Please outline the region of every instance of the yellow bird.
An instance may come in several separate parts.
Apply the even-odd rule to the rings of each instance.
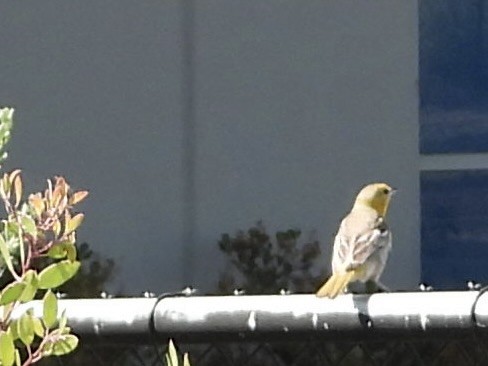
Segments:
[[[339,294],[344,292],[349,283],[354,281],[367,282],[373,281],[376,286],[380,286],[379,279],[384,269],[391,246],[391,233],[385,221],[385,217],[392,196],[396,190],[385,183],[375,183],[364,186],[357,196],[351,211],[342,221],[334,242],[332,261],[332,275],[316,294],[317,297],[327,297],[333,299]]]

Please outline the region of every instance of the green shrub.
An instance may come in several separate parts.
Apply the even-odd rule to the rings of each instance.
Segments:
[[[23,184],[20,169],[3,175],[0,180],[0,201],[4,206],[7,215],[0,223],[0,274],[7,271],[11,279],[0,291],[0,365],[4,366],[33,364],[48,356],[60,356],[71,352],[78,346],[78,338],[70,332],[65,314],[59,314],[57,297],[52,292],[71,279],[79,271],[80,263],[77,259],[76,231],[84,219],[83,213],[74,213],[74,207],[89,194],[85,191],[72,192],[65,178],[59,177],[47,181],[46,191],[28,195],[26,200],[23,194]],[[7,156],[3,150],[10,137],[12,125],[13,109],[0,109],[0,158],[2,162]],[[43,309],[42,318],[35,317],[32,308],[20,305],[28,303],[36,297],[42,297]],[[36,266],[36,261],[49,259],[45,266]]]

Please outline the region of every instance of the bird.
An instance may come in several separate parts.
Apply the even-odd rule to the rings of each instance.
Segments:
[[[391,199],[396,190],[385,183],[372,183],[363,187],[357,195],[352,209],[342,220],[334,241],[332,259],[332,275],[316,293],[316,297],[326,297],[332,299],[345,291],[349,283],[359,281],[368,284],[372,283],[377,287],[384,286],[378,281],[386,264],[392,241],[392,236],[385,219]]]

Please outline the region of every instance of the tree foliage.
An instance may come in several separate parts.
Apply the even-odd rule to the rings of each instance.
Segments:
[[[221,273],[218,285],[219,293],[228,293],[240,288],[248,294],[275,294],[284,289],[292,291],[305,293],[314,291],[326,276],[323,271],[317,268],[317,260],[321,253],[319,242],[315,240],[310,240],[300,243],[301,234],[299,230],[291,229],[284,231],[278,231],[273,239],[268,233],[262,221],[246,231],[238,231],[235,236],[223,234],[218,244],[220,250],[226,257],[228,261],[226,270]]]

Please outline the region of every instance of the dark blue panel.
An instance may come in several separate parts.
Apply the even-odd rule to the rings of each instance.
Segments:
[[[419,81],[420,103],[420,152],[425,153],[468,152],[488,152],[488,4],[488,0],[424,0],[419,2]]]
[[[456,171],[421,171],[421,258],[422,280],[440,289],[465,288],[467,280],[473,280],[488,284],[488,170],[461,170]]]

